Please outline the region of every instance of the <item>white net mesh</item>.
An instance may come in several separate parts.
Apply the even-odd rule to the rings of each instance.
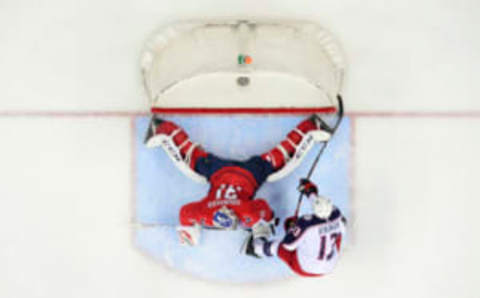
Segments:
[[[141,66],[145,86],[154,111],[166,112],[184,109],[198,108],[229,111],[248,111],[263,108],[269,110],[285,108],[303,110],[327,109],[335,106],[335,99],[340,90],[344,72],[344,59],[339,46],[329,33],[317,25],[303,22],[270,22],[236,21],[203,23],[198,22],[178,23],[159,29],[148,41],[142,56]]]

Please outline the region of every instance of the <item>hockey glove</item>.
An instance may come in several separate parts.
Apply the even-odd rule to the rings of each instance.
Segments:
[[[292,216],[290,217],[289,217],[285,220],[284,225],[285,232],[288,233],[291,229],[295,227],[297,221],[297,217],[296,216]]]
[[[318,192],[317,186],[309,180],[304,178],[300,180],[300,185],[299,183],[298,189],[301,193],[305,194],[307,197],[311,195],[312,194],[317,194]]]

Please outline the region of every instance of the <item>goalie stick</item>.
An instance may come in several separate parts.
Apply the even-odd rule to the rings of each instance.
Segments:
[[[338,117],[334,125],[330,130],[329,132],[333,135],[338,128],[343,118],[344,113],[343,102],[342,98],[340,94],[338,94],[337,97],[339,107],[338,111],[337,116]],[[329,142],[329,141],[323,143],[321,148],[314,161],[307,175],[306,179],[310,179],[323,153]],[[300,193],[294,215],[295,216],[294,218],[298,219],[298,215],[303,198],[303,193]]]

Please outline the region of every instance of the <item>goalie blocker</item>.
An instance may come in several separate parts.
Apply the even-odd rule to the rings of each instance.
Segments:
[[[202,227],[225,229],[233,229],[240,225],[245,228],[253,228],[259,225],[268,225],[270,230],[273,226],[274,220],[273,212],[265,200],[260,198],[254,199],[254,195],[260,186],[266,181],[271,181],[286,176],[298,166],[315,142],[325,142],[329,140],[331,135],[325,123],[317,116],[313,116],[297,125],[278,146],[267,152],[244,161],[226,160],[206,151],[199,145],[191,141],[186,132],[173,122],[163,120],[154,116],[151,121],[145,141],[147,147],[161,146],[179,169],[189,177],[197,181],[211,184],[207,195],[201,200],[184,205],[179,212],[180,224],[178,230],[181,242],[185,244],[194,245],[199,244]]]

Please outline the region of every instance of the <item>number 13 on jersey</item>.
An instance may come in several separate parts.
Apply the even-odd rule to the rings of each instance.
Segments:
[[[325,260],[325,258],[328,262],[336,253],[338,253],[341,244],[342,236],[340,233],[333,233],[326,235],[322,235],[320,238],[320,243],[319,254],[317,259],[320,260]]]

